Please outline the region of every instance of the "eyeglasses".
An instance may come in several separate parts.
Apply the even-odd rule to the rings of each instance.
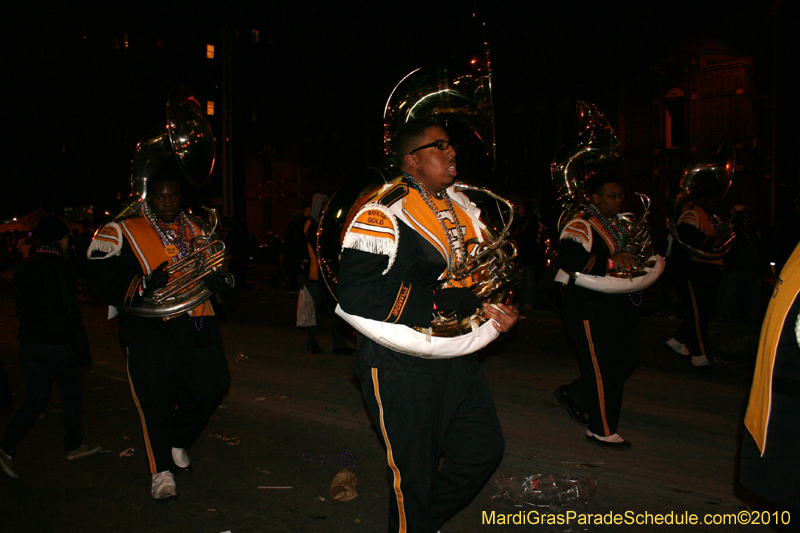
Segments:
[[[433,147],[435,147],[440,150],[445,151],[451,147],[457,152],[457,144],[450,141],[438,140],[433,142],[419,147],[412,150],[409,155],[417,151]]]

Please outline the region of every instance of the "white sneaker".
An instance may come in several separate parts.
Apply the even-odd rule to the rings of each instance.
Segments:
[[[13,465],[13,461],[11,457],[5,453],[1,448],[0,450],[0,466],[11,478],[15,479],[19,479],[19,476],[14,469]]]
[[[706,356],[692,356],[692,362],[693,366],[698,367],[707,367],[711,365]]]
[[[68,460],[73,460],[88,456],[96,453],[102,449],[101,445],[98,444],[89,446],[85,445],[82,445],[74,451],[66,452],[65,457]]]
[[[667,346],[679,354],[686,356],[690,356],[690,352],[685,344],[681,343],[674,338],[671,338],[666,342]]]
[[[175,465],[179,467],[184,469],[190,467],[190,460],[185,450],[181,448],[176,448],[172,447],[172,455]]]
[[[177,496],[176,486],[172,472],[168,470],[152,475],[152,482],[151,493],[153,497],[158,500],[164,500],[164,499]]]

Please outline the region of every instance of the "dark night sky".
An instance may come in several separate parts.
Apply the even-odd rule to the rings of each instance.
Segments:
[[[519,106],[553,98],[584,99],[600,103],[613,100],[611,73],[620,62],[644,68],[650,58],[687,38],[707,37],[721,40],[740,53],[770,54],[771,2],[751,2],[744,6],[721,1],[625,2],[483,2],[431,0],[421,2],[380,1],[369,4],[337,2],[229,2],[215,11],[212,20],[226,19],[259,28],[270,44],[269,64],[255,67],[254,73],[268,90],[264,112],[278,129],[295,129],[291,134],[327,135],[333,132],[353,136],[355,147],[364,144],[358,135],[380,134],[381,109],[393,86],[413,68],[474,49],[481,38],[476,21],[484,20],[493,63],[499,151],[503,155],[504,139],[516,133],[503,128],[505,118]],[[41,42],[67,42],[84,30],[126,25],[127,21],[179,28],[208,24],[206,4],[182,3],[169,9],[166,2],[109,7],[110,2],[91,4],[34,1],[13,7],[6,36],[10,38],[2,59],[7,91],[3,113],[3,165],[0,172],[5,191],[0,202],[0,218],[24,214],[41,204],[57,207],[58,202],[79,202],[86,183],[66,184],[47,161],[42,138],[67,137],[84,122],[109,120],[128,111],[124,102],[103,118],[88,110],[91,100],[109,100],[104,88],[92,87],[84,77],[57,76],[30,59],[40,57]],[[781,3],[778,31],[780,42],[787,41],[794,18]],[[132,156],[135,139],[122,140],[118,154],[98,154],[95,162]],[[83,98],[78,115],[57,97],[66,87]],[[354,169],[369,163],[362,149],[341,157],[352,158]],[[162,95],[141,95],[143,99],[156,103]],[[56,199],[48,198],[50,191],[57,191]]]

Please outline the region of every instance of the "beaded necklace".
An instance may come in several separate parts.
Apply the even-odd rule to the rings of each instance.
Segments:
[[[39,245],[36,250],[36,254],[41,252],[46,253],[50,253],[62,256],[61,252],[57,250],[54,246],[48,245]]]
[[[192,238],[195,234],[194,230],[191,225],[187,223],[186,216],[181,210],[177,218],[178,226],[177,232],[168,226],[170,225],[161,220],[152,212],[149,203],[145,202],[142,211],[145,217],[157,233],[165,247],[174,246],[177,250],[177,259],[185,257],[189,253],[186,227],[190,228]]]
[[[606,217],[591,203],[585,210],[586,213],[595,217],[601,224],[611,239],[614,245],[614,252],[618,252],[623,250],[625,245],[627,236],[624,231],[619,228],[612,220]]]
[[[596,217],[607,233],[611,238],[614,245],[614,253],[622,251],[626,243],[627,237],[626,233],[609,219],[600,213],[596,206],[590,204],[585,210],[586,213]],[[639,307],[643,302],[643,292],[639,291],[636,293],[629,293],[628,298],[635,307]],[[634,300],[633,295],[638,293],[638,302]]]
[[[173,247],[175,253],[170,254],[173,262],[188,255],[189,254],[188,241],[197,234],[192,225],[187,222],[186,215],[181,211],[177,217],[178,227],[177,232],[171,228],[154,214],[148,202],[145,202],[142,209],[143,214],[153,228],[159,236],[166,249]],[[189,313],[192,317],[196,330],[201,330],[203,323],[203,317],[194,317],[193,313],[190,309]],[[187,239],[187,226],[190,234]]]
[[[434,214],[436,218],[439,222],[447,239],[450,252],[448,259],[448,274],[451,273],[456,260],[461,263],[464,257],[465,241],[465,233],[464,228],[461,224],[448,194],[444,193],[442,194],[445,204],[453,219],[458,232],[458,240],[451,239],[447,226],[445,225],[444,218],[439,215],[440,211],[435,205],[434,195],[420,182],[405,172],[404,174],[411,186],[418,191],[428,207]]]

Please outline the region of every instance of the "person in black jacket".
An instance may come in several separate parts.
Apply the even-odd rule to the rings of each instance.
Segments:
[[[675,246],[675,263],[677,267],[678,291],[678,301],[686,315],[671,339],[666,342],[667,346],[679,354],[691,357],[692,366],[701,368],[710,366],[708,324],[717,304],[717,292],[722,272],[723,258],[707,258],[690,252],[680,246]],[[717,221],[713,217],[713,203],[709,197],[696,194],[694,200],[686,204],[678,220],[677,229],[682,242],[694,249],[710,253],[728,239],[729,233],[724,231],[718,235]]]
[[[434,311],[455,311],[461,319],[471,316],[482,304],[497,334],[509,332],[520,316],[515,307],[498,304],[496,308],[480,300],[469,287],[470,280],[453,280],[447,288],[435,288],[469,252],[466,244],[479,236],[480,223],[475,206],[453,188],[456,175],[456,148],[438,120],[425,118],[409,122],[397,136],[394,149],[404,175],[386,185],[355,217],[344,239],[337,294],[342,311],[363,319],[378,321],[387,326],[429,327]],[[387,447],[387,475],[390,487],[389,531],[433,533],[474,499],[503,457],[504,439],[491,394],[480,370],[477,353],[473,352],[446,359],[417,357],[388,348],[394,340],[388,332],[382,345],[360,333],[354,369],[359,378],[367,408]]]
[[[100,450],[100,445],[88,446],[82,443],[82,401],[81,366],[91,364],[88,339],[79,308],[75,278],[69,261],[66,257],[68,241],[68,226],[60,219],[52,215],[44,215],[33,232],[40,243],[31,257],[18,267],[15,275],[16,311],[19,321],[18,339],[20,343],[20,362],[25,377],[28,399],[15,414],[0,445],[0,465],[11,478],[18,478],[12,460],[20,443],[47,406],[51,388],[51,377],[59,384],[63,399],[64,442],[66,458],[72,460],[93,454]]]
[[[143,314],[132,312],[133,308],[140,308],[154,291],[167,285],[170,277],[166,267],[189,255],[191,240],[209,231],[200,220],[183,212],[181,208],[180,169],[176,165],[163,167],[148,177],[146,200],[138,213],[103,225],[88,248],[87,283],[92,295],[119,311],[119,339],[128,356],[128,377],[142,423],[151,479],[151,495],[158,501],[178,495],[173,474],[187,471],[192,467],[187,451],[201,435],[230,385],[229,369],[222,347],[222,332],[214,307],[232,294],[236,278],[228,272],[211,272],[202,280],[211,293],[202,303],[188,298],[185,308],[154,310]]]
[[[608,449],[623,450],[632,446],[617,433],[625,382],[632,374],[638,362],[640,336],[636,304],[641,300],[633,294],[607,292],[576,285],[577,277],[583,275],[606,277],[611,270],[618,269],[628,271],[636,266],[636,257],[625,249],[629,237],[617,218],[623,205],[624,197],[619,171],[612,169],[597,168],[587,172],[586,182],[590,193],[590,203],[565,225],[560,236],[558,254],[560,271],[555,280],[561,284],[561,307],[564,326],[575,348],[581,375],[571,383],[557,388],[553,393],[575,421],[586,427],[585,440]]]

